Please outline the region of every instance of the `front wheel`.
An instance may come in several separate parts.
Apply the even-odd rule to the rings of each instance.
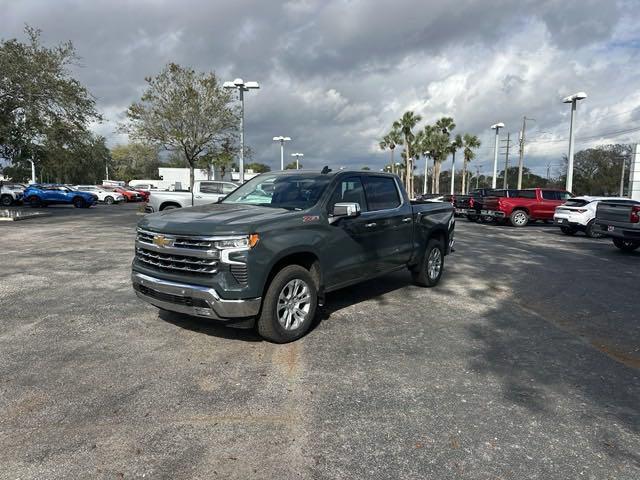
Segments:
[[[3,206],[7,207],[12,205],[13,201],[13,197],[9,195],[2,195],[4,196],[0,197],[0,204]]]
[[[511,224],[516,227],[522,227],[526,226],[529,221],[529,217],[525,211],[521,210],[513,211],[510,217]]]
[[[110,196],[106,196],[104,200],[105,204],[110,205],[112,205],[114,202],[114,198]]]
[[[289,265],[278,272],[271,282],[265,295],[260,316],[257,321],[258,334],[267,340],[277,343],[285,343],[293,341],[299,338],[307,332],[314,318],[317,305],[317,289],[313,278],[308,270],[298,265]]]
[[[444,248],[441,241],[434,239],[430,239],[428,243],[422,260],[417,270],[412,271],[412,280],[418,285],[426,287],[432,287],[438,284],[441,278],[444,268]]]
[[[85,201],[84,199],[80,197],[77,197],[73,199],[73,202],[72,202],[75,208],[82,208],[84,207],[86,202]]]
[[[636,241],[626,240],[618,238],[613,238],[613,242],[616,247],[625,252],[632,252],[640,247],[640,241]]]
[[[27,201],[31,207],[39,207],[43,206],[43,204],[39,197],[34,195],[35,196],[30,196],[27,200]]]

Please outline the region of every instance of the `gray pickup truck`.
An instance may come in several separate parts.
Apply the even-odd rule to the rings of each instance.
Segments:
[[[614,200],[605,200],[598,203],[596,214],[596,223],[601,229],[601,233],[605,236],[611,237],[615,246],[623,251],[630,252],[640,248],[640,201],[635,200],[616,199]]]
[[[156,213],[145,216],[138,224],[132,273],[133,287],[140,298],[162,309],[217,320],[222,323],[244,327],[255,326],[262,338],[281,343],[292,341],[303,335],[311,325],[318,305],[323,305],[325,293],[408,267],[416,284],[429,287],[437,284],[443,272],[445,255],[453,250],[455,218],[451,203],[412,203],[396,176],[384,173],[339,171],[331,172],[326,166],[322,173],[301,170],[262,174],[250,180],[218,203]]]

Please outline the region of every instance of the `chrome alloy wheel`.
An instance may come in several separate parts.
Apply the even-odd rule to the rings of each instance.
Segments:
[[[277,308],[277,316],[279,324],[286,330],[296,330],[307,318],[309,314],[311,303],[310,289],[307,283],[300,279],[294,279],[285,284],[278,297]]]
[[[427,271],[428,275],[431,280],[436,280],[438,277],[442,268],[442,254],[439,248],[433,248],[430,253],[427,260]]]
[[[527,216],[525,212],[519,211],[513,216],[512,221],[514,223],[518,226],[524,225],[527,220]]]

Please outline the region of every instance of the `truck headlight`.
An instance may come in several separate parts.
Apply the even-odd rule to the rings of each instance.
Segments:
[[[215,248],[220,250],[235,249],[246,249],[253,248],[259,241],[259,234],[252,234],[245,236],[232,237],[225,239],[221,240],[217,240],[214,244]]]

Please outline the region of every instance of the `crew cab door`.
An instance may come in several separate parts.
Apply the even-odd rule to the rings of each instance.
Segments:
[[[541,190],[542,201],[539,206],[539,211],[536,218],[547,219],[552,219],[555,212],[555,208],[563,204],[571,195],[567,192],[548,190]]]
[[[360,176],[349,176],[340,179],[333,189],[326,207],[327,216],[330,216],[336,203],[356,203],[360,205],[361,213],[358,217],[350,218],[342,218],[328,226],[332,230],[327,251],[332,252],[328,255],[326,271],[327,287],[332,288],[349,284],[371,276],[375,272],[376,254],[375,237],[372,230],[375,226],[373,220],[364,215],[367,211],[367,205],[362,182]]]
[[[368,220],[367,225],[374,225],[371,229],[376,250],[375,273],[388,271],[407,263],[411,257],[412,249],[413,222],[411,205],[403,196],[397,182],[393,177],[372,175],[365,175],[363,179],[368,211],[361,215]]]
[[[214,203],[218,201],[222,197],[227,195],[223,193],[223,187],[221,182],[213,181],[202,181],[194,187],[194,205],[200,205]]]

